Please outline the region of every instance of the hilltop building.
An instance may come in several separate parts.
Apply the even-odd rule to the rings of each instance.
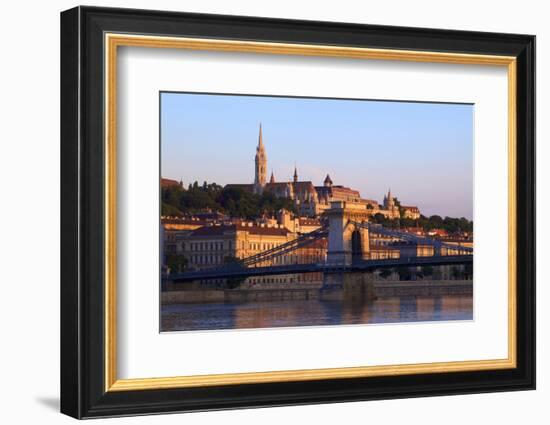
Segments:
[[[389,218],[400,218],[400,211],[390,190],[384,198],[382,206],[375,200],[362,198],[359,191],[342,185],[335,185],[328,173],[321,186],[315,186],[312,181],[299,179],[298,170],[295,165],[292,180],[284,181],[277,181],[272,170],[269,182],[267,178],[267,155],[262,132],[262,127],[260,123],[257,147],[256,145],[254,182],[250,184],[230,184],[225,187],[237,188],[259,194],[269,191],[278,197],[285,197],[293,200],[297,208],[299,217],[318,217],[326,210],[330,208],[331,202],[341,201],[365,207],[370,215],[379,213]],[[402,207],[405,217],[414,219],[420,217],[420,212],[417,206]]]

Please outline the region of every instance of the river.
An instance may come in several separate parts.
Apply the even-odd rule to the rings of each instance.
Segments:
[[[272,301],[178,303],[163,305],[161,311],[161,331],[187,331],[233,329],[269,328],[305,326],[339,325],[433,321],[464,320],[473,320],[473,300],[471,294],[445,294],[416,296],[407,295],[397,296],[379,296],[374,299],[356,299],[352,298],[332,299],[323,299],[322,298]]]

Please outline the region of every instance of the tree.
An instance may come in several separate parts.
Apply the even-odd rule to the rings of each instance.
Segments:
[[[473,279],[473,264],[466,264],[464,267],[464,278],[467,279]]]
[[[399,201],[397,197],[394,197],[394,203],[396,207],[397,207],[399,212],[400,218],[403,218],[404,216],[404,210],[402,206],[400,201]]]
[[[399,276],[399,280],[411,280],[412,274],[409,268],[405,266],[398,266],[400,267],[396,267],[395,270]]]
[[[173,273],[177,273],[185,271],[186,268],[188,263],[187,259],[182,255],[168,255],[166,260],[166,264],[169,269],[171,274]]]
[[[161,215],[166,216],[181,216],[182,214],[180,210],[176,207],[168,203],[164,202],[162,202],[161,209]]]
[[[385,279],[390,276],[392,275],[392,270],[387,268],[385,269],[380,270],[379,275],[381,278]]]
[[[451,275],[453,279],[458,279],[462,277],[463,277],[463,272],[457,266],[453,266],[451,269]]]
[[[243,261],[236,257],[232,256],[226,256],[223,263],[232,268],[234,267],[237,268],[244,267]],[[228,289],[234,289],[240,286],[246,279],[245,277],[239,277],[235,278],[227,278],[226,285]]]
[[[372,220],[373,222],[378,224],[382,224],[386,221],[386,217],[382,214],[381,213],[377,213],[372,216]]]
[[[428,277],[433,276],[434,269],[433,266],[427,265],[423,266],[422,266],[421,270],[424,277]]]

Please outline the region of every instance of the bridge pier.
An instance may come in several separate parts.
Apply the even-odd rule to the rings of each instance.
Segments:
[[[376,299],[374,284],[374,275],[370,272],[342,272],[338,273],[325,273],[323,277],[323,285],[320,289],[321,297],[325,299],[339,299],[358,300],[367,301]]]
[[[368,214],[364,207],[359,206],[352,204],[347,205],[344,201],[331,202],[331,208],[325,212],[329,222],[327,261],[330,264],[339,264],[348,265],[357,260],[363,260],[368,259],[370,247],[369,234],[368,228],[357,226],[355,222],[366,222],[368,219]]]

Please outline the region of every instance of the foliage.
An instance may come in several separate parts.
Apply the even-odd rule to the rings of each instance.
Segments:
[[[272,215],[284,208],[296,214],[296,208],[294,202],[289,198],[281,198],[268,191],[261,194],[256,194],[237,187],[223,187],[215,183],[210,183],[205,182],[201,185],[195,182],[185,190],[178,186],[167,187],[162,189],[162,215],[175,215],[192,214],[209,210],[221,212],[233,217],[239,217],[245,219],[252,219],[257,218],[265,214]]]
[[[392,270],[390,269],[381,269],[379,273],[379,276],[384,279],[385,279],[392,275]]]
[[[411,280],[412,276],[411,269],[410,271],[409,267],[403,266],[399,266],[394,269],[397,273],[399,277],[399,280]]]
[[[385,227],[392,228],[396,228],[400,226],[400,222],[399,219],[390,219],[380,213],[376,213],[375,215],[371,216],[371,222],[382,225]]]
[[[181,216],[182,214],[180,210],[176,207],[170,204],[163,201],[162,203],[161,210],[161,214],[164,216]]]
[[[234,289],[239,287],[246,279],[245,277],[238,277],[236,278],[228,278],[226,281],[226,285],[227,289]],[[230,267],[244,267],[242,260],[238,259],[237,257],[231,256],[225,256],[224,259],[224,263]]]
[[[423,276],[424,277],[433,276],[434,270],[433,266],[429,265],[425,265],[421,267],[421,272]]]
[[[170,269],[170,273],[177,273],[185,271],[186,268],[188,263],[187,259],[182,255],[168,255],[166,260],[166,264],[169,269]]]
[[[389,228],[406,227],[420,227],[426,231],[429,231],[435,229],[442,229],[451,234],[459,232],[473,232],[473,222],[463,217],[459,218],[446,217],[444,218],[438,215],[433,215],[429,217],[426,217],[422,215],[417,219],[406,218],[394,219],[386,218],[382,213],[377,213],[371,217],[371,222],[382,225]]]

